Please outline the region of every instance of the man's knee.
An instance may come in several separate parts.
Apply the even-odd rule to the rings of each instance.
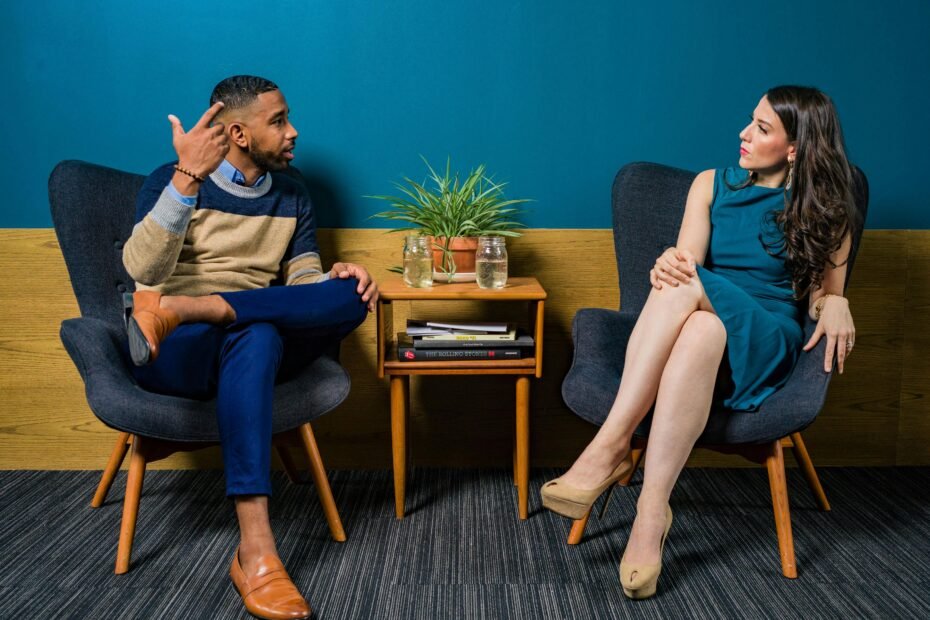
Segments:
[[[351,325],[352,330],[363,322],[367,315],[367,302],[362,300],[362,293],[357,292],[359,281],[353,277],[343,279],[331,279],[333,291],[332,301],[334,305],[333,309],[337,316],[343,319],[345,323]]]

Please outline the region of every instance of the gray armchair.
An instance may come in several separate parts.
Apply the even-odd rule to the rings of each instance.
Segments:
[[[648,271],[665,248],[675,245],[688,191],[696,173],[650,163],[634,163],[623,167],[615,178],[612,195],[614,239],[621,293],[621,310],[580,309],[573,320],[574,360],[562,386],[563,399],[570,409],[580,417],[596,425],[603,423],[615,398],[623,369],[626,345],[634,325],[650,291]],[[815,349],[802,355],[787,384],[767,399],[757,412],[737,412],[721,409],[712,410],[707,425],[697,443],[699,447],[740,454],[755,462],[766,464],[769,473],[783,575],[792,579],[797,576],[782,448],[791,447],[822,511],[831,509],[801,437],[801,431],[813,422],[823,406],[830,377],[823,369],[826,342],[823,338]],[[854,171],[856,206],[864,223],[868,202],[868,185],[864,174],[857,167]],[[638,464],[646,447],[650,417],[635,432],[633,461]],[[579,543],[588,519],[586,515],[574,524],[569,539],[570,545]],[[847,274],[847,284],[859,246],[862,230],[854,230]],[[805,343],[817,324],[805,314]]]
[[[121,300],[122,294],[134,290],[134,283],[122,265],[122,249],[133,228],[135,198],[145,178],[141,176],[78,161],[65,161],[56,166],[49,179],[49,198],[54,225],[82,316],[63,321],[59,336],[85,383],[87,401],[94,414],[106,425],[120,432],[92,502],[94,508],[101,506],[130,446],[132,451],[129,469],[115,573],[127,573],[146,464],[180,451],[197,449],[219,442],[214,400],[199,401],[148,392],[139,386],[131,374]],[[311,471],[333,538],[341,542],[346,538],[309,422],[338,406],[348,395],[350,383],[346,370],[337,362],[338,347],[275,388],[273,429],[277,451],[292,482],[300,478],[285,446],[300,442],[310,459]]]

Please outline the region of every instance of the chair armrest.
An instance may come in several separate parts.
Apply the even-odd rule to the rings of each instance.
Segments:
[[[826,337],[822,337],[813,349],[806,352],[802,351],[787,383],[768,398],[761,406],[759,413],[768,416],[776,416],[781,419],[796,432],[812,423],[822,408],[826,398],[827,390],[832,374],[824,371],[823,366],[826,348]],[[803,344],[807,343],[816,329],[816,322],[805,315]]]
[[[608,413],[616,394],[622,372],[627,344],[637,318],[635,314],[618,312],[613,310],[588,308],[579,310],[574,317],[572,333],[574,348],[572,364],[562,383],[561,391],[564,402],[575,414],[594,424],[600,425]]]
[[[123,350],[125,334],[112,325],[102,320],[94,318],[75,318],[63,321],[60,330],[60,337],[64,346],[85,382],[94,374],[101,373],[134,383],[127,366],[127,359]]]
[[[573,319],[572,336],[574,345],[573,366],[581,363],[602,366],[616,372],[618,378],[622,371],[626,347],[636,321],[638,317],[633,314],[598,308],[586,308],[578,311]]]

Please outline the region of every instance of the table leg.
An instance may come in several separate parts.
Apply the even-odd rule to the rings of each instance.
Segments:
[[[407,464],[406,428],[407,418],[407,396],[409,389],[409,377],[405,375],[393,375],[390,382],[391,390],[391,422],[394,484],[395,510],[397,519],[402,519],[404,515],[406,470]]]
[[[516,476],[518,491],[518,503],[520,520],[526,520],[528,513],[528,489],[529,467],[529,414],[530,388],[529,377],[519,376],[516,382]]]

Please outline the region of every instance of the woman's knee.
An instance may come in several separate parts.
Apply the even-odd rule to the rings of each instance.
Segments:
[[[652,288],[650,296],[663,305],[672,307],[677,310],[682,309],[690,309],[697,308],[704,296],[703,286],[698,278],[694,275],[688,283],[680,283],[676,286],[664,282],[661,289]]]
[[[724,325],[718,316],[711,312],[698,310],[690,314],[683,327],[679,339],[684,338],[699,342],[704,345],[716,344],[722,348],[726,343],[726,330]]]

